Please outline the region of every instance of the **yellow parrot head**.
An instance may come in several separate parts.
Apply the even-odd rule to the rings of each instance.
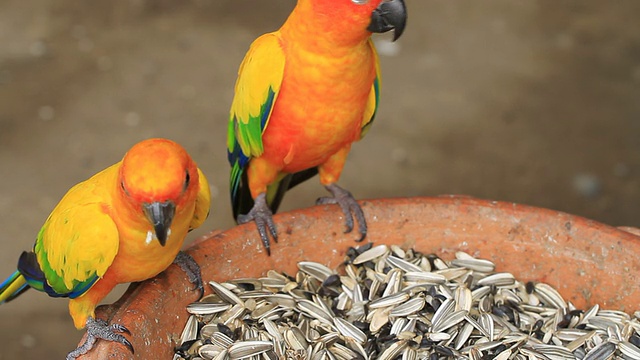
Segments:
[[[407,13],[404,0],[299,0],[299,2],[310,2],[314,13],[323,24],[327,32],[334,32],[338,36],[344,37],[345,39],[353,37],[360,39],[365,39],[372,33],[381,33],[394,30],[394,41],[400,37],[405,28],[407,17]]]
[[[199,178],[196,164],[180,145],[167,139],[149,139],[140,142],[133,146],[123,158],[119,174],[120,186],[119,191],[121,196],[134,212],[142,214],[151,225],[159,243],[164,246],[170,233],[170,228],[174,218],[186,205],[195,203],[199,186]]]

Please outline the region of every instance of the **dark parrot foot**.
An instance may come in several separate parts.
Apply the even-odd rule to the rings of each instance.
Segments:
[[[268,255],[270,256],[270,243],[268,234],[270,233],[273,239],[277,244],[277,233],[275,224],[272,218],[272,212],[266,202],[266,193],[262,193],[255,198],[254,205],[247,215],[238,215],[237,222],[240,224],[244,224],[254,220],[257,227],[263,244]]]
[[[342,210],[345,217],[346,227],[345,233],[348,233],[352,231],[354,226],[354,216],[358,223],[358,230],[360,234],[360,238],[355,241],[360,242],[366,237],[367,231],[367,226],[364,214],[360,206],[350,192],[340,187],[336,184],[331,184],[324,187],[332,193],[333,197],[321,197],[315,203],[319,205],[328,204],[338,204]]]
[[[97,339],[101,339],[120,343],[124,345],[134,354],[134,350],[132,344],[122,335],[117,333],[125,333],[130,334],[129,330],[124,326],[117,324],[108,325],[106,321],[89,317],[86,323],[87,336],[85,342],[76,349],[67,355],[66,360],[74,360],[78,357],[86,353],[92,349]]]
[[[196,290],[200,291],[199,300],[203,297],[204,293],[204,289],[200,266],[197,263],[190,255],[180,250],[173,262],[175,264],[179,266],[187,275],[191,283],[196,285]]]

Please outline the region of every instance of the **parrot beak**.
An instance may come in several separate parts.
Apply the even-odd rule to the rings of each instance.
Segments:
[[[374,11],[371,16],[371,21],[367,29],[369,31],[375,33],[383,33],[395,29],[393,41],[397,40],[402,34],[406,25],[407,15],[406,8],[404,0],[384,0]]]
[[[170,228],[175,212],[175,207],[174,203],[170,201],[164,202],[154,202],[150,204],[144,204],[143,209],[146,216],[149,221],[153,225],[156,236],[161,245],[164,246],[168,237]]]

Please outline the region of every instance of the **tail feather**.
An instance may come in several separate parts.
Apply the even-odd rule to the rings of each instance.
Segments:
[[[10,301],[17,297],[30,288],[26,281],[25,277],[18,271],[15,271],[10,277],[0,284],[0,304]]]

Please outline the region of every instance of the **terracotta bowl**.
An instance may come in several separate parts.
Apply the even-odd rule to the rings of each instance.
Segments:
[[[544,281],[557,288],[563,296],[581,309],[597,303],[606,308],[632,312],[638,309],[640,288],[636,279],[640,271],[640,236],[590,220],[560,212],[509,203],[446,196],[434,198],[408,198],[362,201],[369,227],[367,241],[413,247],[420,251],[437,253],[445,260],[453,258],[455,251],[460,250],[495,262],[497,271],[511,272],[520,280]],[[273,245],[271,258],[263,250],[254,223],[211,234],[193,244],[188,251],[202,267],[203,280],[222,281],[238,277],[257,277],[265,274],[268,268],[295,274],[297,261],[312,260],[334,267],[341,263],[348,248],[359,244],[354,242],[355,234],[345,234],[342,216],[336,206],[318,206],[274,216],[280,235],[279,243]],[[129,327],[133,335],[129,337],[136,351],[134,356],[122,345],[101,341],[84,359],[170,359],[188,316],[184,306],[198,299],[184,273],[176,266],[172,266],[154,279],[131,287],[117,303],[99,309],[98,316]]]

